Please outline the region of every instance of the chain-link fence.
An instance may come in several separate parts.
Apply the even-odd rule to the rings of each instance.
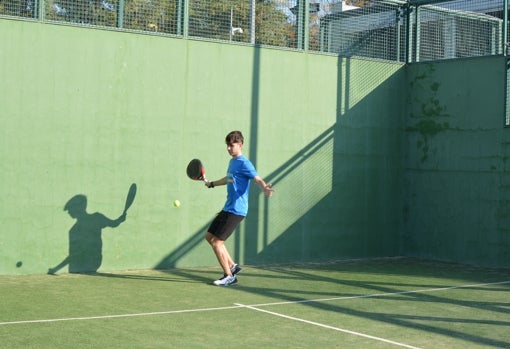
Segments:
[[[340,11],[334,11],[323,18],[321,22],[321,41],[320,50],[345,56],[358,56],[388,60],[399,61],[405,60],[407,28],[402,4],[383,2],[371,2],[370,5],[358,8],[352,7],[340,8]]]
[[[0,16],[13,16],[49,22],[62,22],[76,25],[108,27],[193,38],[313,51],[348,57],[363,57],[403,62],[411,62],[506,54],[507,31],[506,16],[509,0],[282,0],[40,0],[0,0]]]
[[[27,19],[93,27],[114,28],[118,30],[135,31],[188,38],[196,38],[231,43],[236,43],[310,51],[347,57],[361,57],[407,63],[482,56],[507,55],[509,31],[508,20],[509,0],[274,0],[0,0],[0,17]],[[507,70],[507,104],[505,108],[506,125],[510,127],[510,64]]]
[[[504,2],[499,0],[469,1],[463,0],[455,0],[436,5],[418,7],[413,15],[413,31],[411,36],[414,41],[412,61],[422,61],[455,58],[496,55],[503,53],[503,8]]]

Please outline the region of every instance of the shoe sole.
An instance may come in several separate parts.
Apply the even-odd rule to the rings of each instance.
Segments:
[[[213,285],[221,287],[224,287],[235,286],[239,283],[237,282],[231,282],[233,283],[225,284],[214,284],[213,282]]]
[[[213,283],[213,285],[223,287],[225,287],[233,285],[237,285],[238,281],[236,277],[233,282],[226,284],[218,283],[217,284],[215,280]]]
[[[231,283],[227,285],[221,285],[219,286],[226,287],[235,286],[239,284],[236,282],[232,282],[234,283]]]

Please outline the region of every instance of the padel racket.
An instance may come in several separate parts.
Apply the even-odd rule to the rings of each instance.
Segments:
[[[208,183],[208,181],[205,174],[205,169],[202,163],[199,159],[194,159],[189,162],[189,163],[187,167],[186,172],[189,178],[193,180],[202,181]]]
[[[124,214],[128,213],[127,212],[127,211],[132,204],[135,198],[137,190],[137,187],[135,183],[132,183],[130,187],[126,198],[125,207],[123,213]]]

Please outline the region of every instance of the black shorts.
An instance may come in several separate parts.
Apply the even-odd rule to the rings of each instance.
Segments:
[[[228,237],[232,234],[239,224],[244,218],[244,216],[236,215],[232,213],[224,211],[220,211],[212,222],[208,230],[212,234],[224,241],[228,239]]]

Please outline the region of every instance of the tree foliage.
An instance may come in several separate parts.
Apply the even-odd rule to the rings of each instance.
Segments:
[[[122,27],[128,29],[182,35],[183,31],[178,24],[183,24],[182,14],[185,12],[177,7],[184,4],[185,0],[0,0],[0,14],[33,18],[37,17],[38,1],[44,1],[44,19],[49,20],[108,27]],[[188,0],[188,13],[189,17],[188,36],[218,40],[230,40],[240,42],[252,43],[251,32],[251,0]],[[255,44],[296,48],[296,21],[289,9],[296,3],[289,0],[255,0]],[[312,13],[310,17],[310,49],[318,49],[320,21],[318,13]],[[349,0],[360,2],[361,0]]]
[[[35,17],[35,3],[31,0],[5,0],[0,2],[0,14],[11,16],[23,17],[27,18],[31,18]]]

